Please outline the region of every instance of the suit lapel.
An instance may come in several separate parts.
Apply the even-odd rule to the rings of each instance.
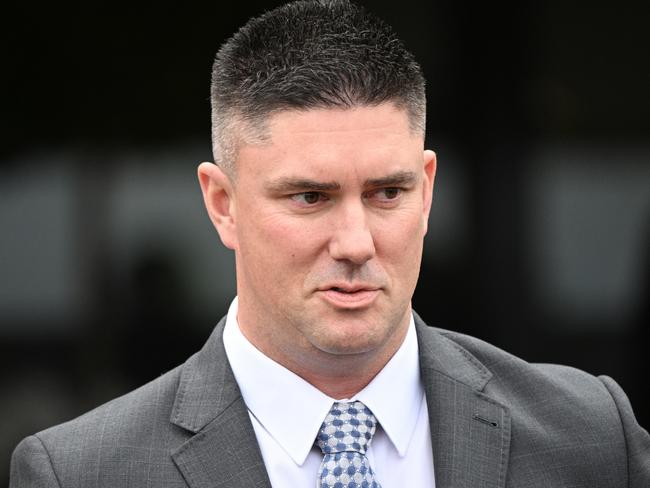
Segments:
[[[193,433],[192,437],[171,454],[174,461],[191,488],[226,488],[271,487],[248,412],[226,357],[222,336],[225,319],[222,319],[201,351],[189,359],[183,368],[172,413],[171,422]]]
[[[509,453],[510,435],[510,417],[507,409],[481,392],[491,377],[491,373],[466,350],[429,327],[416,315],[421,371],[428,406],[436,484],[436,488],[463,488],[467,487],[500,488],[504,486]]]

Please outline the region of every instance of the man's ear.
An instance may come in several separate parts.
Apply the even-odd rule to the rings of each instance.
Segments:
[[[235,207],[233,198],[234,194],[234,188],[228,176],[215,164],[208,162],[202,162],[198,167],[198,176],[207,212],[223,243],[227,248],[235,250],[237,241],[236,236],[236,228]]]
[[[426,149],[423,154],[424,164],[423,195],[424,225],[424,231],[426,235],[428,227],[428,220],[432,203],[432,196],[437,165],[436,156],[435,152]]]

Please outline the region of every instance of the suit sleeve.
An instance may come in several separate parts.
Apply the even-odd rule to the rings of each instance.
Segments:
[[[616,405],[619,413],[625,438],[627,449],[628,471],[628,486],[631,488],[646,488],[650,487],[650,435],[637,422],[628,399],[624,392],[616,382],[607,376],[598,377],[608,390]]]
[[[60,484],[55,473],[52,465],[50,456],[45,447],[39,438],[35,436],[31,436],[24,439],[16,448],[12,456],[11,463],[9,488],[59,488]]]

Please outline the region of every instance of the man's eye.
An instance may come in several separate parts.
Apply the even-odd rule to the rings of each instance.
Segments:
[[[393,200],[399,197],[402,192],[402,188],[394,188],[385,188],[378,190],[374,193],[376,197],[382,200]]]
[[[318,192],[305,192],[291,195],[291,199],[301,204],[308,205],[315,205],[320,201],[326,199],[324,195]]]

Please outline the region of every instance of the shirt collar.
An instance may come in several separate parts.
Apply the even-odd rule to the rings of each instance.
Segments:
[[[411,314],[409,326],[406,337],[398,350],[384,367],[370,383],[352,399],[361,401],[373,412],[379,423],[397,450],[400,456],[405,456],[416,426],[420,410],[423,403],[424,391],[420,378],[418,346],[414,321]]]
[[[325,394],[254,347],[242,334],[237,323],[237,297],[229,307],[223,338],[226,353],[244,400],[250,413],[299,466],[303,464],[312,448],[322,422],[335,400]],[[363,390],[350,400],[359,400],[371,409],[400,456],[405,456],[415,428],[424,393],[420,380],[417,340],[413,318],[411,317],[408,332],[402,345],[382,370]]]

